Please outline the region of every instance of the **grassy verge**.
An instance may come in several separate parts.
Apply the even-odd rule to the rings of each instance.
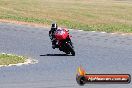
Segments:
[[[15,55],[1,54],[0,55],[0,65],[7,65],[11,64],[24,63],[26,59],[25,57]]]
[[[116,32],[125,32],[129,33],[132,32],[132,1],[130,0],[0,0],[0,19],[7,19],[21,21],[28,22],[39,23],[43,24],[50,25],[52,21],[56,21],[59,25],[60,26],[65,26],[69,28],[75,29],[79,29],[87,31],[97,31]]]

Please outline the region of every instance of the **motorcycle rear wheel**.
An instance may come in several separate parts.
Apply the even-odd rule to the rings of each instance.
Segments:
[[[70,53],[71,51],[72,56],[75,56],[75,52],[72,45],[69,43],[68,42]]]

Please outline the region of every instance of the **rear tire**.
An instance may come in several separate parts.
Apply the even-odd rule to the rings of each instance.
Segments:
[[[72,56],[75,56],[75,51],[73,51],[71,52]]]
[[[75,52],[72,45],[69,43],[68,42],[69,48],[70,53],[71,51],[72,56],[75,56]]]

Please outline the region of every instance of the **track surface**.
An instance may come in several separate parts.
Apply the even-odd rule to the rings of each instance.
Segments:
[[[19,25],[7,23],[0,23],[0,53],[4,52],[27,56],[35,59],[39,61],[40,62],[36,64],[19,66],[5,67],[0,68],[0,88],[79,88],[81,87],[77,84],[75,79],[77,67],[81,65],[85,68],[88,73],[128,73],[132,75],[132,36],[113,35],[111,34],[94,32],[74,31],[70,31],[70,33],[73,37],[72,38],[73,43],[74,43],[76,54],[76,56],[65,56],[63,52],[61,52],[57,49],[53,50],[51,47],[51,43],[49,38],[48,35],[48,31],[49,29],[38,27],[34,27],[23,25]],[[82,87],[83,88],[132,88],[132,84],[128,84],[87,84]]]

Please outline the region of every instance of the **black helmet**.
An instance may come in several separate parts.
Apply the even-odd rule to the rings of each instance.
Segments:
[[[51,28],[53,29],[57,29],[58,27],[56,23],[52,23]]]

